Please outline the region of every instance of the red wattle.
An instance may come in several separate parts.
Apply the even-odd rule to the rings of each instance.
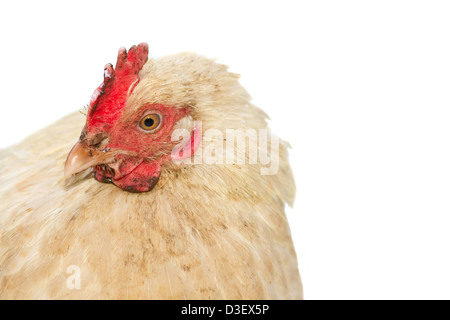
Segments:
[[[116,180],[112,179],[112,183],[123,190],[134,193],[147,192],[153,189],[158,182],[161,171],[161,167],[158,161],[148,162],[144,161],[138,166],[129,174],[120,180]]]

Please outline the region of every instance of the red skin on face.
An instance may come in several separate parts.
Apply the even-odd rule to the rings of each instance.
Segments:
[[[170,161],[171,149],[166,155],[153,160],[146,159],[157,153],[162,146],[172,146],[171,137],[173,127],[178,120],[188,115],[188,109],[172,107],[161,105],[150,105],[144,107],[131,118],[125,122],[119,122],[108,129],[109,142],[104,148],[126,150],[134,155],[120,154],[115,157],[117,161],[109,166],[114,169],[114,175],[109,174],[103,170],[102,166],[96,166],[94,176],[96,180],[103,182],[111,182],[122,189],[131,192],[143,192],[150,191],[157,183],[160,173],[162,164],[166,161]],[[158,114],[161,120],[160,126],[155,131],[147,132],[139,127],[140,120],[146,115],[155,113]]]
[[[107,138],[108,142],[102,151],[115,150],[125,151],[114,157],[115,162],[107,166],[101,165],[94,167],[94,178],[101,182],[111,182],[122,189],[131,192],[143,192],[150,191],[157,183],[161,170],[161,165],[166,161],[170,160],[170,150],[168,154],[166,149],[171,145],[171,133],[176,122],[182,118],[188,116],[189,112],[187,108],[179,108],[157,104],[142,106],[137,112],[127,119],[123,119],[123,112],[128,96],[140,81],[138,74],[148,59],[148,44],[142,44],[131,47],[127,54],[125,48],[120,48],[115,70],[110,64],[105,66],[104,81],[94,93],[88,110],[86,126],[81,137],[94,143],[91,147],[95,148],[95,144],[99,143],[103,138]],[[157,113],[161,119],[159,127],[150,132],[143,129],[139,126],[141,120],[145,115]],[[165,155],[158,158],[153,158],[158,152],[165,151]],[[100,141],[96,137],[101,136]]]

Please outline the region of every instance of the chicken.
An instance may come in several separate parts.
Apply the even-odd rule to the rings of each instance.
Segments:
[[[266,165],[252,161],[250,151],[237,148],[235,152],[246,160],[244,164],[225,160],[221,163],[195,162],[195,156],[212,150],[208,145],[226,142],[225,130],[267,129],[267,115],[250,103],[250,97],[238,81],[238,75],[228,72],[227,67],[192,53],[185,53],[148,60],[148,46],[144,43],[127,50],[121,47],[115,68],[109,63],[104,69],[104,81],[95,92],[84,117],[79,111],[34,134],[21,143],[0,152],[0,299],[301,299],[303,294],[296,256],[284,207],[294,203],[295,185],[288,161],[287,142],[279,142],[277,171],[272,174],[261,174]],[[248,134],[246,142],[256,143],[255,136]],[[207,132],[218,133],[207,139]],[[217,156],[220,148],[208,155]]]

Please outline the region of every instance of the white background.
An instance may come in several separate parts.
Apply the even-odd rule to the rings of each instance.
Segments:
[[[88,103],[91,94],[101,81],[104,63],[115,61],[118,48],[148,41],[152,57],[183,51],[195,51],[229,65],[231,70],[242,75],[242,82],[252,95],[255,102],[271,116],[273,130],[292,145],[291,160],[296,176],[298,191],[295,207],[288,214],[296,246],[307,299],[415,299],[450,298],[450,198],[450,3],[443,1],[260,1],[141,1],[80,1],[69,3],[60,1],[0,2],[0,148],[16,143],[28,135]]]

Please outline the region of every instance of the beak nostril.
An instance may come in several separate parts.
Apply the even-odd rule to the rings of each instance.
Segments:
[[[81,141],[77,142],[70,152],[66,160],[65,166],[65,170],[64,170],[66,178],[68,178],[73,175],[94,166],[107,163],[110,163],[114,161],[114,152],[108,153],[99,150],[88,146],[85,141]]]
[[[104,133],[97,133],[92,137],[86,136],[85,141],[86,141],[86,145],[90,148],[99,149],[107,137],[108,136]]]

